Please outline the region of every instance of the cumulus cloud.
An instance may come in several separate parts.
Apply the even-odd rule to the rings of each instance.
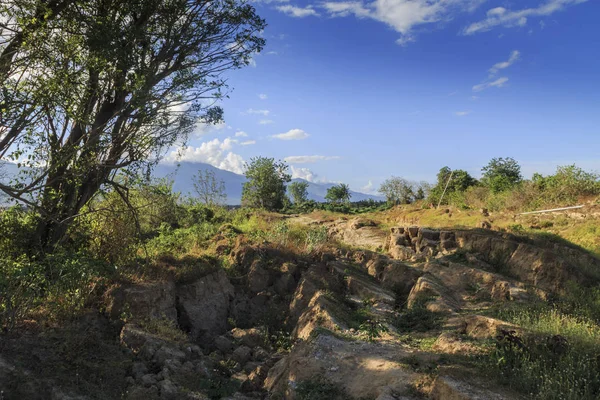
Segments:
[[[241,156],[230,151],[237,140],[228,138],[222,141],[216,138],[213,140],[201,143],[199,147],[190,146],[173,150],[166,156],[163,162],[167,163],[186,162],[206,163],[221,169],[240,174],[244,173],[244,161]]]
[[[511,53],[508,60],[503,62],[500,62],[494,65],[489,71],[491,75],[495,75],[499,71],[507,68],[514,64],[514,63],[520,59],[520,53],[517,49],[511,52]]]
[[[310,16],[319,16],[320,14],[315,10],[314,10],[313,6],[301,7],[294,6],[290,5],[280,6],[276,7],[277,10],[289,16],[298,18],[302,18]]]
[[[272,135],[272,137],[277,139],[284,140],[302,140],[308,138],[310,135],[301,129],[292,129],[287,132],[274,135]]]
[[[319,180],[318,175],[309,169],[307,168],[299,168],[292,166],[290,166],[291,174],[293,179],[303,179],[310,182],[318,182]]]
[[[513,11],[507,9],[503,7],[498,7],[491,9],[487,13],[486,18],[481,21],[477,22],[471,24],[463,30],[463,34],[468,35],[474,34],[480,32],[488,31],[496,27],[521,27],[526,25],[529,17],[545,17],[562,10],[569,6],[587,2],[589,0],[546,0],[537,6]]]
[[[245,132],[243,131],[239,131],[235,133],[235,137],[246,137],[249,135]]]
[[[473,91],[477,92],[493,87],[503,87],[505,83],[509,80],[507,77],[502,77],[493,81],[485,82],[484,83],[473,86]]]
[[[243,114],[254,115],[259,115],[268,116],[270,113],[270,111],[266,109],[256,109],[250,108]]]
[[[266,94],[262,93],[260,94],[258,94],[259,99],[264,100],[265,100],[269,97]]]
[[[227,125],[223,122],[221,123],[215,124],[197,123],[193,133],[193,135],[198,136],[204,136],[208,134],[217,132],[227,127]]]
[[[402,35],[396,42],[400,45],[406,45],[417,40],[412,30],[421,25],[437,23],[451,20],[456,13],[473,11],[486,0],[375,0],[370,2],[352,1],[330,2],[323,2],[322,7],[329,16],[336,17],[342,17],[353,15],[358,18],[369,18],[386,24]]]
[[[461,111],[455,112],[455,115],[461,117],[469,115],[472,111],[471,110],[467,110],[465,111]]]
[[[274,121],[269,119],[264,119],[259,121],[259,124],[264,125],[270,124],[274,123]]]
[[[331,156],[315,155],[310,156],[291,156],[284,158],[284,162],[285,161],[291,164],[295,164],[314,163],[318,161],[323,161],[339,159],[341,158],[338,156]]]

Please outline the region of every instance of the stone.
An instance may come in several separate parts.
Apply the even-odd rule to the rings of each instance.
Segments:
[[[169,380],[170,379],[165,379],[158,384],[161,399],[170,400],[177,398],[178,390],[174,383]]]
[[[140,380],[141,384],[146,387],[149,387],[156,384],[157,382],[156,376],[152,374],[146,374],[142,376]]]
[[[182,285],[178,290],[177,305],[180,312],[179,323],[183,329],[190,332],[192,340],[211,341],[217,336],[225,332],[227,328],[227,322],[230,306],[230,302],[234,295],[234,288],[223,270],[219,270],[190,284]]]
[[[292,275],[288,273],[283,273],[277,280],[274,285],[274,290],[275,288],[276,293],[283,297],[293,294],[296,286],[296,281]]]
[[[124,314],[131,320],[153,318],[163,318],[172,321],[177,321],[177,314],[175,301],[176,295],[176,290],[174,282],[157,282],[153,283],[146,283],[119,287],[112,290],[107,294],[107,313],[113,319],[120,319]]]
[[[248,276],[248,286],[250,290],[254,293],[258,293],[267,289],[270,285],[270,279],[271,277],[268,271],[264,268],[259,260],[255,260],[252,264],[249,271]]]
[[[226,354],[234,350],[234,345],[232,341],[231,340],[224,336],[219,336],[217,337],[216,337],[213,343],[216,348],[223,353]]]
[[[132,366],[132,374],[134,378],[138,380],[148,372],[148,369],[145,363],[139,362],[135,362]]]
[[[250,360],[252,353],[252,349],[246,346],[240,346],[233,352],[232,357],[233,360],[240,363],[240,364],[244,364]]]
[[[266,337],[267,336],[266,331],[262,328],[252,328],[246,329],[236,328],[231,331],[231,334],[235,340],[242,345],[252,348],[259,346],[264,346]]]
[[[154,356],[154,361],[160,365],[164,365],[167,360],[172,360],[177,361],[181,364],[181,360],[185,360],[186,356],[184,352],[173,346],[169,345],[162,345],[156,352]]]
[[[264,349],[261,347],[257,346],[252,349],[252,357],[257,361],[266,361],[269,357],[269,353]]]

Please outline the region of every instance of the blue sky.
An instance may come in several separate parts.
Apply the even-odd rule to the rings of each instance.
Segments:
[[[205,162],[240,173],[244,162],[259,154],[289,161],[295,176],[315,181],[347,182],[353,189],[374,192],[382,181],[393,175],[415,180],[434,181],[437,171],[445,165],[470,171],[475,177],[492,157],[513,157],[520,162],[527,177],[533,172],[551,173],[557,165],[575,163],[587,169],[600,171],[600,30],[597,21],[600,11],[599,0],[390,0],[335,2],[298,0],[254,2],[259,14],[268,21],[266,49],[254,58],[253,66],[229,73],[230,98],[223,101],[225,124],[215,127],[200,127],[189,143],[182,160]]]

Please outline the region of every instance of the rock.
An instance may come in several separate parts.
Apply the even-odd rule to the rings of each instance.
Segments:
[[[252,357],[257,361],[266,361],[269,357],[269,353],[264,349],[261,347],[257,346],[252,349]]]
[[[125,315],[131,320],[151,318],[164,318],[173,321],[177,321],[177,314],[175,301],[176,295],[175,284],[172,282],[157,282],[155,283],[146,283],[119,287],[112,290],[107,294],[107,312],[112,319],[118,319]]]
[[[440,231],[430,229],[422,228],[418,230],[418,236],[417,236],[420,240],[425,239],[432,242],[436,242],[440,241]]]
[[[177,397],[178,391],[177,387],[170,380],[166,379],[165,379],[158,384],[161,399],[170,400],[174,399]]]
[[[157,386],[152,386],[148,388],[142,387],[135,387],[126,394],[125,399],[130,400],[159,400],[159,392]]]
[[[234,345],[232,341],[226,337],[224,336],[220,336],[216,337],[213,343],[216,348],[220,351],[225,354],[229,353],[234,349]]]
[[[276,293],[283,297],[290,295],[292,295],[295,289],[296,285],[296,281],[293,276],[289,273],[285,273],[280,276],[280,278],[275,282],[274,287]]]
[[[219,270],[190,284],[182,285],[178,290],[177,305],[180,312],[179,324],[184,329],[190,332],[192,340],[211,341],[216,336],[225,332],[227,328],[227,319],[230,307],[230,302],[234,294],[234,289],[223,270]]]
[[[156,376],[152,374],[146,374],[141,377],[140,381],[143,386],[148,387],[155,385],[157,382]]]
[[[489,212],[487,208],[481,208],[480,211],[481,215],[485,217],[489,217]]]
[[[417,307],[421,307],[425,306],[428,310],[435,312],[446,312],[451,313],[460,310],[460,304],[458,300],[453,297],[449,290],[430,276],[423,276],[419,278],[409,294],[407,302],[407,306],[409,309]]]
[[[363,218],[355,218],[349,222],[349,228],[353,230],[357,230],[363,227],[373,227],[378,225],[372,220],[367,219]]]
[[[271,277],[268,271],[264,268],[259,260],[255,260],[252,264],[249,271],[248,276],[248,286],[250,290],[254,293],[258,293],[266,289],[270,286],[270,281]]]
[[[486,229],[491,229],[492,227],[491,223],[489,221],[485,221],[485,220],[479,223],[477,227],[479,228]]]
[[[232,359],[241,364],[244,364],[250,360],[252,353],[252,349],[246,346],[240,346],[234,351],[232,355]]]
[[[395,246],[390,248],[389,252],[391,257],[394,259],[402,261],[407,261],[412,259],[416,256],[416,252],[410,247],[402,246]]]
[[[286,262],[284,263],[283,263],[280,269],[282,273],[288,273],[290,274],[296,278],[298,278],[300,270],[296,264],[290,262]]]
[[[141,379],[148,371],[147,365],[141,362],[134,362],[132,366],[132,373],[133,377],[137,380]]]
[[[167,360],[172,360],[180,362],[186,359],[186,354],[182,351],[175,347],[170,345],[162,345],[156,352],[154,356],[154,361],[160,365],[164,365]]]
[[[419,231],[420,228],[417,226],[410,226],[412,227],[407,227],[406,230],[408,232],[409,236],[410,239],[417,238]]]
[[[162,342],[162,340],[155,335],[145,331],[138,326],[132,323],[128,323],[123,326],[120,335],[121,343],[128,348],[137,352],[144,348],[148,351],[152,352],[150,359],[153,355],[153,352],[159,347]]]

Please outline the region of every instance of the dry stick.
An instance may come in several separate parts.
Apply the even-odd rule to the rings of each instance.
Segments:
[[[521,213],[516,215],[526,215],[542,213],[551,212],[562,211],[574,209],[579,209],[584,207],[584,205],[579,205],[577,206],[564,207],[560,208],[543,210],[528,212]]]
[[[443,198],[446,192],[450,182],[453,176],[453,172],[455,171],[451,171],[451,173],[448,180],[444,190],[441,196],[436,209],[439,209],[440,206]]]

